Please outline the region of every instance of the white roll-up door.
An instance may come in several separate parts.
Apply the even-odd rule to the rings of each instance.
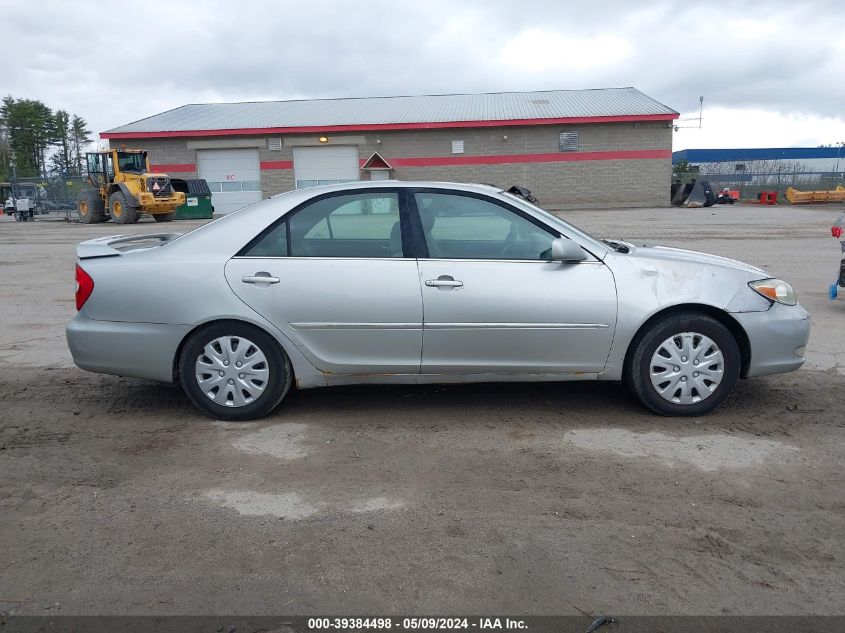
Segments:
[[[360,179],[360,166],[357,146],[320,146],[316,147],[293,147],[296,187],[301,188],[343,182],[356,181]]]
[[[212,193],[212,202],[215,214],[229,213],[262,199],[258,149],[217,149],[213,150],[197,150],[198,174],[206,180]]]

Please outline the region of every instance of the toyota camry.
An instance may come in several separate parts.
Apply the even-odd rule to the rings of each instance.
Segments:
[[[742,262],[686,250],[595,238],[531,203],[523,190],[469,184],[379,181],[324,186],[282,193],[188,232],[97,238],[77,245],[77,314],[67,327],[67,340],[76,365],[89,371],[181,384],[188,398],[209,416],[225,420],[251,420],[270,413],[291,389],[362,383],[436,383],[594,380],[623,381],[643,404],[661,415],[699,415],[714,410],[730,393],[739,379],[795,370],[803,364],[810,324],[790,285]]]

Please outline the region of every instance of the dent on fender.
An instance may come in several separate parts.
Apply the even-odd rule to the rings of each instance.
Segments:
[[[665,264],[652,262],[640,269],[640,275],[644,278],[651,278],[650,288],[657,303],[661,308],[684,303],[700,303],[718,307],[728,312],[756,312],[765,311],[770,308],[770,303],[760,296],[748,289],[744,279],[736,279],[740,287],[729,299],[724,294],[726,286],[724,277],[720,277],[715,271],[695,265],[679,266],[677,261]]]
[[[753,312],[760,312],[767,311],[771,308],[772,303],[747,287],[741,287],[734,295],[725,307],[725,311],[734,313]]]

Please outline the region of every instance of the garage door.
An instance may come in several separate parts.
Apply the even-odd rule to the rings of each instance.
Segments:
[[[212,194],[212,203],[216,214],[229,213],[262,199],[258,149],[231,149],[229,150],[197,150],[198,175],[207,181]]]
[[[360,167],[357,146],[323,146],[319,147],[293,147],[296,188],[302,188],[342,182],[356,181],[360,179]]]

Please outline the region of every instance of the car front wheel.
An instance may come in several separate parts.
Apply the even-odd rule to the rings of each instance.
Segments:
[[[643,404],[660,414],[674,416],[693,416],[706,414],[718,407],[732,391],[739,377],[741,358],[739,347],[732,333],[719,321],[707,315],[691,312],[672,315],[657,323],[637,339],[626,369],[626,382]]]
[[[258,328],[239,322],[219,322],[203,328],[192,334],[183,347],[180,357],[179,372],[182,386],[190,400],[200,409],[215,419],[234,421],[256,420],[272,411],[286,395],[292,383],[292,370],[286,354],[272,337]]]

